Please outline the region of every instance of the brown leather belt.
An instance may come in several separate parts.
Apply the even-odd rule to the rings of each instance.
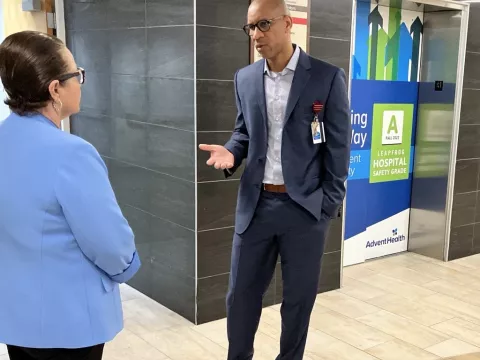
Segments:
[[[285,193],[287,192],[286,187],[285,185],[281,185],[265,184],[264,182],[263,186],[263,190],[268,192],[279,193]]]

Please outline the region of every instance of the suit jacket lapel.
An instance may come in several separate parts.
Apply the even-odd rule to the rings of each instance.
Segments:
[[[255,72],[256,73],[255,78],[255,84],[254,88],[256,92],[256,96],[261,112],[263,119],[263,124],[262,126],[265,131],[265,141],[267,140],[268,122],[265,94],[264,66],[265,66],[264,61],[257,61],[257,68]]]
[[[287,106],[285,116],[287,122],[290,118],[292,113],[307,83],[310,78],[310,73],[309,71],[311,67],[309,58],[307,54],[301,51],[298,63],[296,68]]]

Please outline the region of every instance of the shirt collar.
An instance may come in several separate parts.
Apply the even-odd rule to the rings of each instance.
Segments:
[[[300,54],[300,47],[294,44],[295,48],[295,49],[293,54],[289,62],[286,67],[283,71],[282,74],[284,74],[287,69],[292,71],[295,72],[299,60]],[[264,73],[268,75],[269,76],[271,76],[271,72],[269,68],[266,60],[264,60]]]
[[[9,117],[12,117],[17,118],[22,120],[29,119],[33,120],[34,121],[38,121],[44,123],[57,129],[59,129],[55,123],[43,115],[39,113],[33,113],[26,115],[22,116],[12,112]]]

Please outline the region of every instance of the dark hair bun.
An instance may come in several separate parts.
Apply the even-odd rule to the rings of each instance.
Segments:
[[[66,72],[67,66],[62,53],[65,48],[64,44],[57,38],[43,33],[32,31],[24,31],[13,34],[6,38],[0,46],[0,77],[8,97],[5,101],[12,111],[20,115],[24,115],[34,112],[47,105],[51,98],[49,91],[49,84],[58,77]]]

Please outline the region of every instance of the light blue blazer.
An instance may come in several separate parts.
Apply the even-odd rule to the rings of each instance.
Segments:
[[[127,282],[139,270],[140,262],[135,249],[134,236],[118,205],[109,181],[105,164],[93,146],[76,136],[63,132],[47,119],[39,115],[24,117],[13,114],[0,123],[0,343],[35,348],[80,348],[111,341],[123,329],[123,317],[118,283]]]

